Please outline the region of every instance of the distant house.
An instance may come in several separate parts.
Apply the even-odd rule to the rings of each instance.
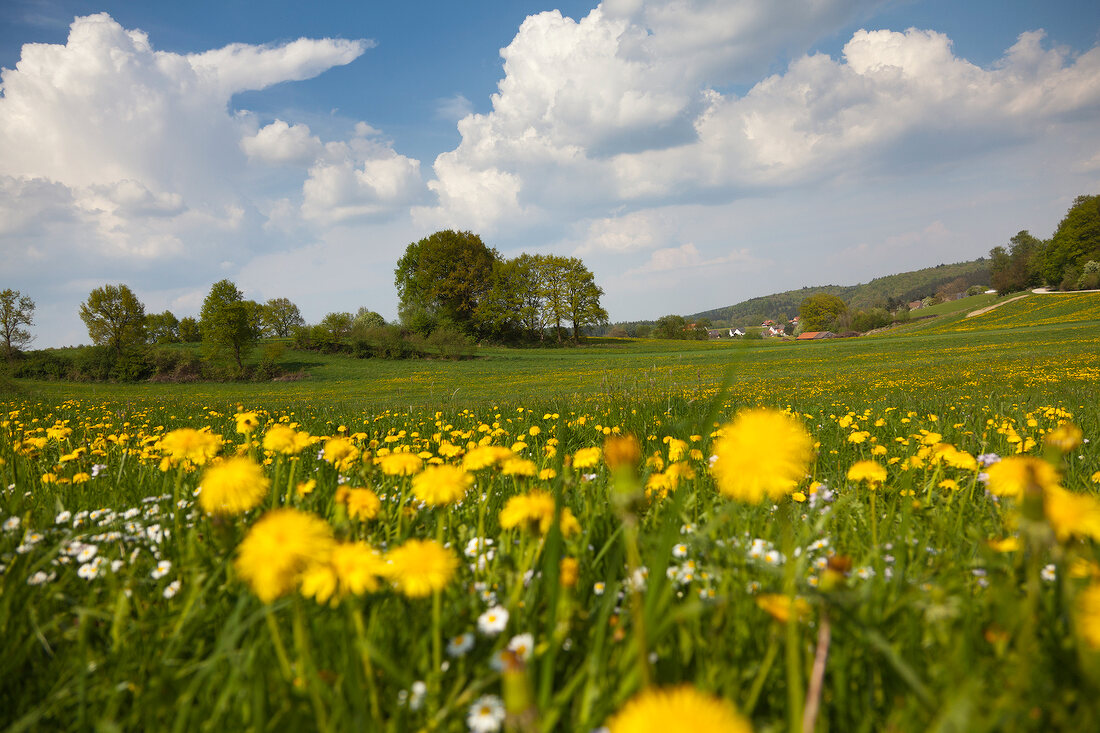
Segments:
[[[797,337],[797,340],[815,340],[831,338],[836,338],[837,334],[827,331],[815,331],[813,332],[804,332]]]
[[[918,300],[908,303],[909,310],[915,310],[923,308],[924,304],[922,300]]]
[[[730,329],[730,337],[742,337],[746,334],[738,328],[736,329]]]

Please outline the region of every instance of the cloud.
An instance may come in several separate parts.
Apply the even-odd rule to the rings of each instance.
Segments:
[[[292,125],[276,118],[274,122],[258,130],[255,135],[243,137],[240,142],[240,147],[250,159],[276,165],[294,165],[303,166],[312,163],[323,149],[322,141],[312,134],[307,124],[298,124]]]
[[[745,79],[784,50],[802,50],[819,35],[867,12],[871,3],[841,2],[808,3],[801,14],[780,3],[654,2],[606,2],[578,22],[553,11],[529,17],[503,52],[504,72],[488,114],[471,114],[458,123],[461,144],[437,157],[428,186],[437,196],[437,205],[420,211],[423,221],[459,221],[496,231],[516,231],[569,214],[598,218],[608,210],[639,210],[691,201],[720,202],[843,178],[892,176],[953,165],[1050,134],[1050,126],[1081,127],[1100,109],[1100,47],[1077,56],[1045,45],[1042,31],[1024,33],[997,63],[985,69],[955,55],[949,37],[930,30],[860,30],[852,35],[838,59],[821,53],[796,56],[783,72],[760,80],[743,96],[721,92],[719,85]]]
[[[453,96],[437,100],[436,107],[436,116],[441,119],[456,122],[473,113],[473,105],[463,94],[457,94]]]
[[[377,131],[365,124],[359,124],[354,135],[348,142],[333,142],[325,146],[324,153],[310,169],[308,179],[304,182],[302,213],[307,219],[339,222],[359,218],[377,218],[408,210],[409,206],[420,201],[426,192],[420,174],[419,161],[396,153],[388,142],[377,138]]]
[[[689,242],[679,246],[659,249],[653,252],[647,262],[641,266],[627,271],[626,276],[708,267],[713,267],[734,263],[747,267],[755,267],[763,263],[746,248],[732,251],[717,257],[705,258],[694,243]]]

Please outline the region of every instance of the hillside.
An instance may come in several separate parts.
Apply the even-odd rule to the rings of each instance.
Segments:
[[[990,276],[988,259],[981,258],[974,261],[941,265],[914,271],[890,275],[874,279],[867,283],[848,286],[829,285],[805,288],[754,298],[732,305],[686,316],[690,320],[706,318],[714,322],[727,322],[731,325],[750,325],[768,319],[790,318],[798,314],[801,303],[807,297],[820,293],[835,295],[846,301],[851,309],[863,309],[895,303],[908,302],[935,294],[946,286],[951,291],[964,291],[967,287],[977,284],[988,285]]]

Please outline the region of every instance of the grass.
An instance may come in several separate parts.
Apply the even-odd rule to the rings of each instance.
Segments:
[[[164,385],[17,384],[23,392],[3,399],[0,431],[0,603],[0,727],[10,730],[467,730],[467,718],[500,699],[518,730],[592,730],[648,686],[683,684],[730,701],[760,730],[799,730],[815,661],[823,665],[816,730],[1092,730],[1100,728],[1100,653],[1090,645],[1083,600],[1100,582],[1099,528],[1065,521],[1097,515],[1100,359],[1094,297],[1032,296],[972,320],[945,314],[925,327],[872,338],[803,343],[601,340],[575,349],[481,349],[476,360],[390,362],[287,352],[312,378],[292,383]],[[361,541],[387,554],[413,540],[441,539],[460,564],[438,593],[409,598],[382,578],[375,589],[318,604],[315,586],[300,586],[264,604],[234,562],[241,543],[269,508],[286,505],[324,520],[337,541]],[[817,446],[795,495],[753,503],[724,495],[708,467],[714,451],[740,457],[741,473],[767,476],[789,460],[786,441],[761,432],[722,448],[723,425],[756,404],[788,410]],[[209,466],[170,465],[164,436],[183,427],[206,428],[225,443],[220,452],[266,462],[264,504],[240,517],[209,517],[195,501]],[[1057,467],[1062,484],[1085,502],[1066,517],[1011,497],[990,496],[975,464],[952,458],[946,446],[970,455],[1029,456]],[[459,465],[481,442],[530,463],[468,465],[477,484],[461,503],[436,508],[414,500],[412,479],[386,472],[385,457],[396,450]],[[580,523],[574,534],[561,518],[512,526],[502,513],[511,500],[544,490]],[[613,435],[637,435],[641,454],[620,472],[587,455]],[[279,423],[317,438],[292,456],[264,448],[261,438]],[[1048,435],[1071,423],[1089,440],[1064,453],[1043,447]],[[850,467],[870,459],[888,472],[878,488],[847,478]],[[380,503],[375,518],[354,517],[347,489],[374,492]],[[502,632],[486,631],[479,619],[499,605],[509,616]],[[343,466],[331,462],[341,436],[359,452]],[[780,622],[771,613],[794,599],[807,610]],[[256,412],[253,434],[238,432],[237,410]],[[269,548],[272,564],[291,552],[287,542]]]

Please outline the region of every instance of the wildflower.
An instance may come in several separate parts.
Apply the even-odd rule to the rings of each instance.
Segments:
[[[780,594],[762,594],[756,598],[757,605],[780,623],[786,623],[792,612],[801,620],[809,616],[810,612],[810,606],[804,598],[796,597],[792,600],[789,596]]]
[[[506,716],[504,707],[500,698],[492,694],[479,697],[471,706],[467,714],[466,722],[471,733],[496,733],[500,731]]]
[[[12,532],[18,529],[21,524],[21,518],[17,516],[12,516],[5,520],[2,526],[5,532]]]
[[[158,562],[156,567],[150,574],[152,578],[159,579],[165,576],[170,572],[172,565],[171,561],[163,560]]]
[[[379,578],[385,575],[386,562],[377,551],[365,542],[357,541],[337,544],[333,549],[329,561],[337,579],[342,593],[347,594],[360,595],[366,592],[375,592],[379,587]]]
[[[579,573],[579,563],[577,559],[573,557],[563,557],[559,564],[559,582],[564,587],[571,588],[575,586],[577,582]]]
[[[413,478],[412,483],[413,493],[416,498],[431,506],[441,506],[460,501],[474,481],[473,476],[462,468],[450,465],[436,465],[428,468]]]
[[[869,488],[874,489],[880,487],[887,477],[886,469],[875,461],[865,460],[855,462],[849,469],[846,476],[848,480],[857,483],[866,481]]]
[[[380,459],[380,466],[383,473],[392,476],[410,476],[419,473],[423,467],[423,462],[417,455],[410,453],[392,453],[385,456]]]
[[[310,444],[311,438],[308,433],[296,431],[287,425],[280,423],[276,423],[266,430],[263,440],[263,446],[265,450],[288,455],[297,454]]]
[[[515,654],[517,658],[523,661],[527,661],[531,658],[534,647],[534,639],[532,634],[528,633],[525,633],[514,636],[508,643],[507,649]]]
[[[323,459],[332,464],[339,471],[345,471],[359,458],[360,454],[359,450],[348,438],[330,438],[325,444],[323,451]]]
[[[172,466],[188,463],[198,466],[204,465],[207,461],[218,453],[222,445],[222,439],[206,430],[197,430],[189,428],[181,428],[170,432],[161,439],[160,446],[161,451],[166,454],[167,462],[162,462],[161,467],[163,471]]]
[[[593,586],[593,591],[594,595],[598,596],[602,596],[606,589],[606,584],[601,581],[596,581]]]
[[[500,514],[500,524],[503,529],[522,527],[544,534],[548,532],[553,522],[555,505],[553,497],[548,492],[536,490],[527,494],[515,496],[509,499]],[[563,508],[560,517],[560,528],[563,535],[568,537],[580,530],[579,524],[569,508]]]
[[[256,412],[243,412],[235,414],[236,428],[237,432],[244,435],[250,435],[260,423],[259,417]]]
[[[452,638],[448,643],[446,649],[447,655],[455,658],[463,656],[473,648],[475,641],[474,634],[467,632]]]
[[[1065,541],[1073,536],[1100,540],[1100,500],[1091,495],[1074,493],[1057,486],[1050,486],[1044,492],[1044,510],[1046,517],[1059,541]]]
[[[603,458],[609,469],[613,471],[622,468],[633,471],[641,457],[641,447],[637,438],[632,435],[619,436],[611,435],[605,442],[603,448]]]
[[[348,516],[353,519],[364,521],[375,519],[381,510],[381,502],[379,498],[372,490],[364,488],[348,489],[343,498],[347,508]]]
[[[480,615],[477,623],[479,632],[485,636],[492,637],[498,635],[506,628],[509,617],[508,611],[503,606],[494,606]]]
[[[997,540],[988,540],[987,544],[993,551],[1001,553],[1013,552],[1018,550],[1020,545],[1018,537],[1011,536]]]
[[[1079,595],[1077,601],[1077,615],[1078,631],[1091,648],[1100,650],[1100,585],[1093,584]]]
[[[578,469],[583,468],[592,468],[598,465],[601,459],[602,452],[600,447],[594,447],[596,446],[578,449],[573,457],[573,467]]]
[[[552,468],[545,468],[538,472],[538,478],[541,480],[550,480],[554,479],[557,475],[557,471]],[[1096,481],[1100,484],[1100,478]]]
[[[1045,444],[1062,452],[1066,453],[1078,447],[1082,444],[1083,434],[1080,428],[1071,423],[1064,423],[1045,435]]]
[[[1043,580],[1049,582],[1053,582],[1056,578],[1056,566],[1053,564],[1047,564],[1040,570],[1040,575]]]
[[[719,490],[725,496],[749,503],[759,503],[766,497],[776,500],[791,493],[806,474],[807,468],[813,457],[813,441],[803,426],[794,418],[784,413],[769,409],[756,409],[740,413],[734,421],[723,429],[723,434],[714,446],[715,459],[711,467]]]
[[[308,495],[313,492],[316,487],[317,483],[315,479],[308,479],[310,480],[296,483],[296,491],[298,495],[303,497]]]
[[[988,489],[994,495],[1020,498],[1030,485],[1044,489],[1058,486],[1059,478],[1056,470],[1047,462],[1033,457],[1023,456],[1014,456],[1003,459],[988,468]]]
[[[168,584],[163,591],[162,594],[165,599],[171,599],[177,594],[181,586],[181,581],[177,579]]]
[[[256,507],[269,494],[270,480],[264,475],[262,467],[246,457],[235,457],[223,461],[207,469],[202,478],[202,491],[199,496],[199,504],[207,514],[237,515]]]
[[[387,554],[387,574],[403,594],[411,598],[425,597],[443,589],[453,576],[459,564],[458,558],[450,551],[435,541],[411,539]]]
[[[505,475],[532,477],[537,474],[539,470],[536,464],[532,460],[517,458],[506,459],[502,465],[501,472]]]
[[[751,733],[751,726],[736,710],[732,704],[726,700],[703,693],[688,685],[668,688],[648,688],[630,699],[607,723],[610,733],[664,733],[677,730],[696,731],[721,731],[725,733]]]
[[[463,468],[469,471],[477,471],[502,462],[515,456],[510,449],[504,447],[487,445],[477,447],[466,454],[462,463]]]
[[[236,567],[238,572],[262,601],[270,602],[294,590],[303,571],[312,564],[326,562],[334,544],[330,526],[323,520],[311,514],[290,508],[269,511],[254,525],[239,546]]]

